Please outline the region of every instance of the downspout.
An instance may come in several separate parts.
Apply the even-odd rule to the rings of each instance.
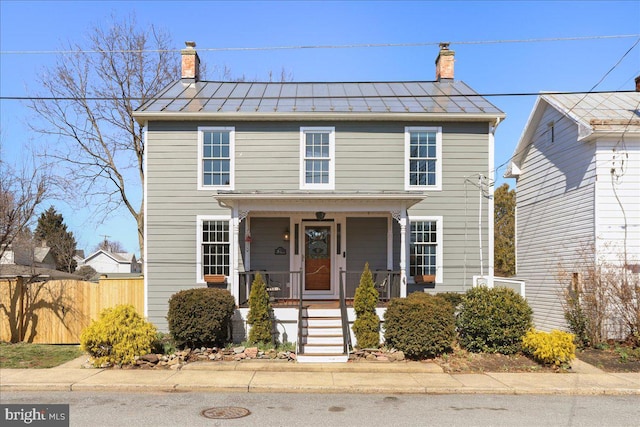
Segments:
[[[141,255],[143,258],[143,277],[144,315],[148,320],[149,316],[149,289],[148,282],[149,278],[148,271],[148,213],[147,205],[148,201],[148,181],[147,158],[147,153],[145,152],[143,159],[143,172],[144,176],[143,189],[143,196],[144,200],[143,207],[144,211],[143,218],[144,229],[143,233],[144,249]],[[146,121],[143,127],[144,146],[146,151],[148,146],[148,121]]]
[[[495,167],[495,133],[498,126],[502,120],[498,117],[495,121],[494,125],[489,127],[489,166],[488,170],[489,178],[489,182],[494,184],[489,186],[488,213],[488,273],[491,286],[493,286],[495,272],[494,268],[495,258],[495,242],[494,238],[495,228],[495,203],[494,198],[495,184],[495,178],[496,174]]]

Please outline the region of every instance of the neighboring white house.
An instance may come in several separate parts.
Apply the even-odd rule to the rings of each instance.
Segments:
[[[537,327],[546,330],[566,327],[562,304],[562,296],[568,285],[567,281],[559,279],[562,273],[568,273],[568,277],[578,278],[582,272],[579,266],[589,257],[589,261],[621,264],[625,259],[628,270],[637,272],[640,252],[640,91],[590,94],[541,94],[537,100],[513,156],[512,163],[505,176],[517,179],[516,236],[516,278],[526,281],[526,297],[534,311],[534,321]]]
[[[20,265],[56,270],[56,262],[50,247],[44,246],[40,246],[34,247],[31,245],[17,244],[19,245],[12,245],[7,248],[0,259],[0,264],[9,265]]]
[[[141,265],[137,260],[135,254],[131,253],[114,253],[100,249],[84,259],[83,265],[91,266],[97,273],[141,273]]]

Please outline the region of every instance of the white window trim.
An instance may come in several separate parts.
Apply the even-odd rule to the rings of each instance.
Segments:
[[[198,177],[198,190],[216,190],[220,189],[225,190],[234,190],[235,186],[235,127],[202,127],[198,126],[198,165],[197,169]],[[229,185],[216,186],[214,185],[204,185],[203,178],[203,143],[204,139],[203,134],[208,131],[229,131],[229,138],[230,171],[230,181]]]
[[[202,245],[203,221],[225,221],[229,222],[229,236],[230,254],[229,263],[230,275],[234,271],[235,255],[235,250],[233,247],[233,227],[230,216],[218,215],[197,215],[196,220],[197,221],[196,226],[197,231],[196,240],[196,283],[206,285],[203,274],[202,255]],[[229,281],[229,276],[226,277]]]
[[[442,127],[405,127],[405,190],[408,191],[414,190],[427,191],[441,191],[442,187]],[[436,185],[426,185],[422,186],[410,185],[410,133],[419,131],[436,132]]]
[[[406,248],[408,256],[411,252],[410,248],[411,246],[411,240],[409,235],[412,222],[421,221],[436,221],[436,237],[437,241],[436,248],[436,284],[443,283],[443,248],[444,244],[443,239],[443,216],[411,216],[408,218],[407,235],[407,246]],[[407,258],[407,273],[410,269],[410,260]],[[414,284],[414,280],[413,277],[408,277],[408,282]]]
[[[311,190],[335,190],[335,127],[300,127],[300,189]],[[309,184],[305,182],[305,165],[306,143],[305,134],[308,132],[324,132],[329,134],[329,182],[326,184]]]

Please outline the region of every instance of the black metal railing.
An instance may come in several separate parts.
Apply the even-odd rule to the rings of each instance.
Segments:
[[[374,284],[379,294],[379,301],[386,302],[393,298],[400,297],[401,272],[388,270],[374,270],[372,273]],[[354,298],[356,289],[359,285],[362,274],[362,271],[358,271],[340,270],[340,278],[341,286],[344,286],[345,299],[350,300]]]
[[[260,274],[265,282],[268,293],[272,302],[280,304],[288,304],[295,305],[296,296],[293,291],[302,285],[302,271],[257,271],[250,271],[239,273],[239,297],[240,305],[244,306],[247,304],[253,282],[257,273]]]
[[[343,346],[344,354],[349,354],[352,347],[351,342],[351,336],[348,317],[346,303],[345,288],[345,284],[343,280],[343,276],[344,275],[340,274],[339,287],[339,300],[341,316],[342,326],[343,342]],[[342,270],[339,271],[342,273]]]

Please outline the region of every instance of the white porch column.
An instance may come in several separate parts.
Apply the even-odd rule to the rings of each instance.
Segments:
[[[402,210],[402,216],[400,220],[401,247],[400,258],[401,281],[400,296],[403,298],[407,296],[407,277],[406,273],[407,263],[407,243],[406,237],[407,219],[406,210]]]
[[[407,296],[407,278],[406,274],[407,262],[407,242],[406,238],[407,218],[407,212],[406,208],[402,208],[399,212],[392,212],[392,217],[400,224],[400,273],[401,271],[400,296],[403,298]]]
[[[232,267],[232,273],[230,283],[231,288],[230,290],[237,304],[240,304],[239,297],[239,272],[238,259],[237,255],[239,246],[239,220],[235,211],[232,218],[232,226],[233,226],[231,247],[230,254],[232,257],[231,261]]]

